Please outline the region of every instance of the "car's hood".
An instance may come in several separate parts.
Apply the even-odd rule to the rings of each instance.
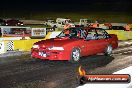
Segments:
[[[40,41],[35,43],[37,45],[43,45],[47,47],[52,46],[62,46],[76,41],[79,41],[81,39],[77,39],[63,38],[52,38],[54,39],[49,39]]]

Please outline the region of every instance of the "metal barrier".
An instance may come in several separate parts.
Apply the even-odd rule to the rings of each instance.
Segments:
[[[4,53],[8,51],[16,50],[23,51],[30,51],[34,43],[42,40],[53,38],[57,36],[61,31],[56,31],[54,32],[49,32],[44,39],[34,39],[20,40],[0,40],[0,54]],[[125,40],[132,39],[132,31],[128,31],[118,30],[105,30],[110,34],[116,34],[117,35],[119,40]]]
[[[8,51],[12,51],[16,50],[23,51],[30,51],[34,43],[39,41],[48,39],[56,37],[60,32],[49,32],[44,39],[34,39],[20,40],[1,40],[0,43],[0,54],[5,53]]]
[[[105,30],[110,34],[116,34],[118,38],[118,40],[127,40],[132,39],[132,31],[128,31],[120,30]]]
[[[5,46],[6,44],[5,43],[7,42],[2,41],[0,41],[0,54],[3,53],[7,52],[6,51],[5,47],[6,48]]]
[[[46,40],[44,39],[31,39],[29,40],[16,40],[12,41],[14,42],[14,50],[25,51],[30,51],[34,43],[42,40]]]

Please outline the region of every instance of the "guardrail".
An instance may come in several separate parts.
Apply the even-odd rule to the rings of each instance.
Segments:
[[[120,30],[105,30],[110,34],[116,34],[118,38],[118,40],[127,40],[132,39],[132,31],[128,31]]]
[[[14,50],[23,51],[30,51],[34,43],[39,41],[48,39],[53,38],[55,38],[60,32],[61,31],[57,31],[55,32],[49,32],[46,36],[45,38],[41,39],[34,39],[20,40],[1,40],[0,43],[0,54],[5,53],[8,51],[16,51]]]
[[[56,31],[54,32],[49,32],[44,39],[33,39],[19,40],[0,40],[0,54],[4,53],[8,51],[12,51],[16,50],[23,51],[30,51],[34,43],[39,41],[48,39],[53,38],[54,38],[59,34],[60,34],[61,31]],[[132,31],[128,31],[118,30],[105,30],[110,34],[117,34],[119,40],[125,40],[132,39]]]

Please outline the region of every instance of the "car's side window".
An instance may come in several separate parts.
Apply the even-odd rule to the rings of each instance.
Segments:
[[[97,29],[99,30],[95,30],[97,31],[97,35],[98,39],[103,39],[107,38],[107,35],[105,31],[100,29]]]
[[[81,38],[85,38],[84,39],[86,38],[86,34],[87,34],[86,30],[82,30],[81,33]]]
[[[90,29],[88,32],[86,39],[87,40],[93,40],[97,39],[97,38],[96,34],[97,36],[95,29]]]

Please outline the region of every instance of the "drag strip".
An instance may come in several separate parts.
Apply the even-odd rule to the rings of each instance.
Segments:
[[[11,64],[0,66],[0,87],[3,88],[15,88],[13,87],[20,88],[18,87],[27,88],[55,88],[73,88],[76,86],[77,86],[76,80],[76,76],[78,72],[77,70],[79,66],[79,65],[88,66],[88,70],[99,67],[104,66],[112,61],[113,59],[112,57],[108,57],[107,60],[105,56],[92,56],[90,57],[83,57],[83,60],[78,64],[73,64],[66,61],[35,61],[35,62],[32,60],[23,61]],[[61,85],[61,84],[65,84],[66,85]],[[37,87],[34,87],[35,86]],[[44,87],[41,87],[42,86]]]
[[[70,63],[67,61],[44,61],[38,60],[36,61],[29,56],[31,55],[24,56],[20,58],[21,57],[11,57],[16,61],[10,61],[5,63],[1,63],[0,66],[0,88],[74,88],[78,86],[76,76],[77,78],[78,72],[78,68],[80,65],[85,69],[88,74],[111,74],[114,72],[118,71],[118,70],[132,65],[132,58],[131,54],[132,54],[131,46],[126,46],[128,47],[121,47],[113,51],[113,52],[112,56],[97,55],[93,56],[86,57],[82,57],[79,63]],[[129,53],[124,53],[127,52]]]

